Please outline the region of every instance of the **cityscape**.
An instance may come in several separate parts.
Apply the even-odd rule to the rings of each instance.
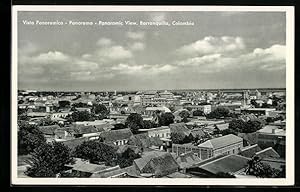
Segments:
[[[286,178],[286,97],[285,12],[279,12],[115,12],[107,13],[101,12],[40,12],[20,11],[18,15],[18,60],[17,123],[17,178],[186,178],[230,178],[234,179],[263,178]],[[94,24],[100,20],[107,23],[131,21],[131,25],[101,26]],[[193,25],[162,25],[158,23],[173,23],[193,23]],[[132,24],[139,21],[148,21],[149,25],[140,26]],[[79,25],[68,25],[69,21],[75,22]],[[43,25],[35,25],[35,21],[43,22]]]

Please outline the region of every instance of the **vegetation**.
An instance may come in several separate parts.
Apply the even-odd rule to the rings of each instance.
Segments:
[[[107,117],[109,114],[109,112],[105,105],[101,104],[97,104],[93,106],[93,112],[98,115],[99,120],[100,119],[103,119]]]
[[[74,160],[71,156],[70,149],[66,146],[61,143],[55,142],[51,143],[44,143],[35,149],[30,158],[29,161],[30,166],[25,173],[27,175],[31,177],[55,177],[55,175],[65,170],[65,164],[71,163]]]
[[[171,137],[172,143],[177,144],[181,144],[193,142],[195,139],[191,134],[187,136],[188,135],[184,135],[183,133],[172,132],[174,133],[171,133]]]
[[[193,112],[193,116],[204,116],[205,115],[203,111],[201,110],[196,110],[194,111]]]
[[[34,151],[34,149],[45,143],[46,141],[45,137],[36,125],[31,125],[27,123],[22,123],[24,122],[20,123],[19,122],[18,141],[18,154],[21,155],[25,155],[30,153]]]
[[[179,115],[182,119],[182,122],[188,122],[188,119],[187,119],[190,115],[190,113],[188,111],[184,110],[180,112]]]
[[[173,123],[174,123],[174,118],[175,118],[173,114],[171,112],[167,112],[165,113],[161,113],[163,114],[159,115],[159,125],[162,126],[168,126]]]
[[[205,116],[210,119],[216,119],[228,117],[231,117],[232,115],[229,110],[228,108],[221,107],[217,107],[217,108]]]
[[[257,130],[261,129],[263,125],[262,124],[259,120],[251,120],[247,122],[242,121],[244,120],[237,119],[233,119],[229,124],[229,128],[231,132],[244,133],[252,133],[257,131]]]
[[[95,118],[92,114],[87,111],[74,111],[72,114],[67,116],[67,120],[71,122],[82,121],[91,121],[95,120]]]
[[[257,176],[255,177],[266,178],[272,178],[279,177],[283,176],[283,172],[285,172],[284,168],[282,168],[282,170],[275,169],[273,168],[269,165],[265,163],[261,162],[261,160],[258,156],[255,157],[248,161],[248,166],[246,172],[247,174]]]
[[[139,132],[138,129],[142,129],[143,127],[143,119],[141,115],[136,113],[131,113],[127,118],[125,124],[126,127],[130,128],[133,134],[137,134]]]
[[[88,160],[92,163],[103,162],[105,162],[106,165],[113,165],[114,162],[116,158],[116,149],[113,147],[100,142],[96,140],[88,140],[90,141],[85,141],[80,145],[76,147],[74,152],[72,156]]]
[[[132,165],[134,160],[141,157],[140,155],[134,152],[131,148],[127,148],[124,152],[119,154],[118,152],[117,157],[117,163],[120,167],[121,168],[127,167]]]
[[[64,100],[60,101],[57,103],[59,104],[59,108],[63,108],[70,107],[70,101]]]

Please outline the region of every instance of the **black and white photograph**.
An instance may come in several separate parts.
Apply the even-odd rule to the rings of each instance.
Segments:
[[[12,73],[12,115],[11,140],[12,162],[11,171],[13,184],[90,185],[292,185],[294,181],[294,8],[287,6],[143,6],[13,6]]]

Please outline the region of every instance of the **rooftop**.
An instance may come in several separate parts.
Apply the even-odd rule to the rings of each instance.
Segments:
[[[228,155],[206,163],[200,166],[200,168],[210,172],[214,174],[216,174],[219,172],[230,173],[234,173],[248,166],[248,161],[251,159],[238,155]]]
[[[235,135],[231,134],[212,139],[209,140],[204,142],[197,146],[201,147],[217,149],[225,147],[236,143],[244,141],[243,140],[243,139]]]

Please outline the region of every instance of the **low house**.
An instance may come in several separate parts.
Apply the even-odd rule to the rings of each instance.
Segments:
[[[185,171],[188,173],[197,176],[195,177],[206,178],[215,178],[221,173],[227,173],[232,175],[239,174],[245,171],[248,165],[249,158],[234,154],[230,155],[222,156],[220,156],[218,158],[205,161],[194,167],[189,168]]]
[[[243,139],[235,135],[231,134],[209,140],[202,143],[199,146],[199,147],[211,149],[214,157],[215,156],[226,154],[237,154],[243,147]]]
[[[160,127],[148,129],[139,129],[139,132],[143,132],[147,134],[150,137],[168,138],[170,138],[170,136],[171,132],[169,127],[167,126],[162,126]]]
[[[86,126],[78,125],[73,127],[74,135],[76,138],[81,137],[90,137],[95,139],[99,138],[100,133],[104,131],[104,129],[102,128],[98,128],[95,126],[90,125]]]
[[[208,140],[198,145],[192,144],[193,143],[181,144],[173,144],[172,147],[172,152],[176,154],[178,156],[182,154],[184,154],[188,152],[192,152],[202,160],[209,159],[209,158],[221,155],[236,154],[243,148],[243,139],[239,137],[232,134],[231,134]]]
[[[79,137],[81,138],[68,139],[70,140],[59,141],[61,142],[72,150],[75,150],[76,147],[80,145],[85,141],[89,141],[89,138],[87,137]]]
[[[179,166],[176,161],[170,153],[164,152],[155,151],[151,151],[149,152],[145,152],[142,156],[141,158],[135,159],[133,163],[134,167],[138,170],[141,176],[148,177],[162,177],[178,171],[179,167]]]
[[[109,131],[105,131],[100,133],[100,137],[104,142],[105,143],[111,143],[115,145],[123,145],[127,144],[128,141],[131,136],[133,135],[130,129],[126,128],[126,129],[113,130]]]
[[[119,166],[113,167],[107,166],[103,164],[96,164],[90,163],[87,161],[83,160],[79,158],[75,158],[75,162],[70,164],[66,164],[65,166],[71,169],[68,171],[72,176],[73,177],[91,177],[93,174],[106,171],[109,170],[116,169],[120,169],[120,167]]]
[[[186,136],[189,136],[191,134],[191,130],[187,128],[188,127],[184,124],[186,123],[174,123],[169,125],[171,133],[175,133],[182,134]]]
[[[215,125],[215,129],[218,131],[223,131],[228,129],[229,127],[229,123],[225,123],[223,124],[217,124]]]
[[[244,114],[253,114],[257,116],[268,116],[266,117],[270,116],[270,114],[271,112],[277,110],[274,108],[248,108],[246,109],[241,109],[241,113]]]
[[[168,108],[164,106],[160,106],[162,107],[146,107],[145,111],[145,115],[151,116],[158,111],[160,112],[167,113],[165,112],[170,112],[172,111]]]
[[[268,125],[257,131],[258,137],[257,135],[258,142],[257,140],[258,145],[262,148],[272,147],[282,156],[284,156],[285,153],[286,133],[285,129],[280,128],[282,127],[272,125]]]
[[[129,139],[127,144],[136,146],[144,151],[151,150],[150,148],[154,146],[160,149],[161,149],[164,144],[164,143],[160,138],[156,137],[149,137],[147,134],[143,133],[141,134],[132,135]]]
[[[61,127],[58,125],[49,125],[47,126],[39,126],[39,130],[43,133],[47,141],[47,142],[51,142],[54,141],[55,137],[55,131]]]
[[[184,173],[186,169],[194,166],[200,163],[201,161],[201,159],[192,152],[187,152],[189,153],[182,154],[176,157],[176,161],[178,164],[181,170],[184,170]]]
[[[109,169],[99,172],[92,174],[90,178],[140,178],[139,172],[136,170],[134,166],[130,166],[128,167],[116,169]]]

